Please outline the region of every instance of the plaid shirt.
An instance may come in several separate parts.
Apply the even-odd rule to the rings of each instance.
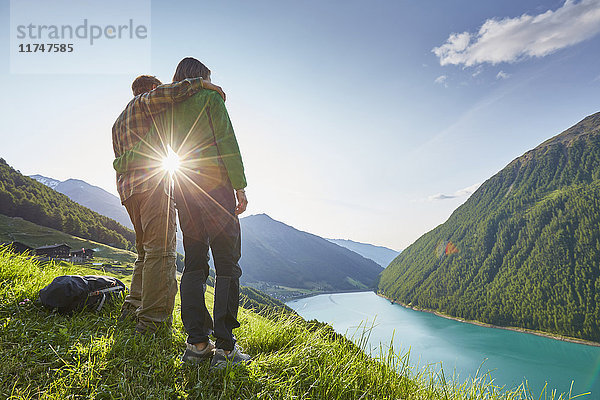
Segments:
[[[202,90],[202,78],[188,79],[175,83],[162,85],[151,91],[134,97],[119,116],[112,127],[112,136],[115,159],[132,148],[145,137],[155,122],[154,118],[173,104],[185,100],[194,94]],[[117,173],[117,187],[122,203],[135,193],[139,193],[156,188],[161,184],[167,191],[169,183],[165,174],[160,171],[154,165],[147,168],[134,170],[123,174]]]

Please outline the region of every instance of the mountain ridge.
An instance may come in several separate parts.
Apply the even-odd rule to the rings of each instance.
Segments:
[[[61,182],[61,181],[51,178],[46,177],[38,174],[34,175],[29,175],[29,177],[34,179],[39,182],[51,188],[51,189],[55,189]]]
[[[314,234],[302,231],[274,219],[265,214],[257,214],[240,219],[242,230],[242,258],[240,262],[243,272],[241,283],[252,286],[278,298],[286,298],[329,291],[362,290],[373,289],[377,278],[382,269],[378,264],[352,251]]]
[[[441,312],[455,317],[503,326],[512,326],[600,342],[600,326],[596,318],[600,313],[600,186],[600,113],[595,113],[517,158],[489,179],[441,225],[422,236],[400,254],[381,275],[378,287],[380,293],[406,305]]]
[[[366,258],[374,261],[383,268],[387,267],[388,264],[400,254],[400,252],[383,246],[379,246],[367,243],[358,242],[347,239],[336,239],[326,238],[326,240],[346,248],[359,254]]]
[[[91,184],[83,180],[72,178],[62,181],[44,176],[39,174],[34,175],[30,175],[30,177],[60,193],[67,195],[72,200],[103,215],[113,219],[129,229],[133,229],[133,225],[125,208],[118,197],[99,187]]]

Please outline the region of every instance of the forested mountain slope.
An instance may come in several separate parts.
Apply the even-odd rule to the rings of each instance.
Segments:
[[[0,214],[12,217],[20,217],[36,224],[52,228],[72,235],[124,249],[134,249],[135,233],[111,219],[95,212],[71,200],[67,196],[56,191],[33,179],[23,175],[9,166],[4,160],[0,158]]]
[[[378,287],[379,292],[405,304],[438,311],[457,317],[505,326],[514,326],[600,341],[600,113],[595,113],[564,132],[518,158],[482,185],[446,222],[423,236],[402,252],[381,275]]]
[[[118,197],[97,186],[92,185],[82,180],[76,179],[68,179],[64,181],[60,181],[40,175],[31,175],[30,177],[61,193],[66,195],[72,200],[100,214],[113,219],[129,229],[133,229],[133,225],[125,208]]]

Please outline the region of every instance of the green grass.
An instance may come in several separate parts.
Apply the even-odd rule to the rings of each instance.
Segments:
[[[357,289],[361,289],[368,290],[369,288],[367,286],[360,282],[350,277],[346,277],[346,280],[351,284]]]
[[[136,254],[132,252],[74,236],[46,227],[41,226],[17,217],[10,217],[0,214],[0,243],[18,241],[34,248],[46,245],[65,243],[73,249],[89,248],[96,249],[95,256],[97,262],[107,262],[118,261],[124,263],[133,263],[136,258]]]
[[[257,283],[253,282],[248,283],[249,286],[262,292],[274,298],[284,302],[295,299],[322,294],[343,292],[356,291],[365,291],[370,290],[367,286],[349,277],[345,277],[347,281],[356,287],[352,290],[336,290],[329,286],[326,287],[317,285],[313,288],[298,288],[280,285],[276,285],[264,282]]]
[[[179,315],[179,304],[175,310],[173,332],[163,331],[153,336],[134,335],[133,322],[117,322],[120,304],[113,304],[99,313],[82,312],[69,317],[51,314],[35,302],[38,291],[56,276],[66,274],[89,274],[95,271],[66,264],[39,264],[24,256],[10,254],[0,249],[0,398],[15,399],[159,399],[420,399],[567,399],[573,397],[544,394],[540,397],[528,395],[524,388],[501,392],[486,375],[460,385],[446,382],[441,371],[415,371],[407,366],[407,355],[401,356],[391,350],[381,349],[382,357],[368,357],[362,349],[367,347],[368,329],[358,337],[356,345],[324,324],[305,321],[288,313],[264,317],[244,309],[240,310],[241,327],[235,332],[240,344],[254,359],[253,363],[219,372],[209,372],[208,363],[196,365],[183,364],[179,360],[185,345],[185,336]],[[127,282],[128,276],[119,276]]]
[[[287,301],[291,299],[304,297],[312,295],[319,294],[324,292],[323,290],[302,288],[297,288],[280,285],[275,285],[263,282],[257,283],[253,282],[248,285],[262,292],[267,294],[272,297],[282,301]]]

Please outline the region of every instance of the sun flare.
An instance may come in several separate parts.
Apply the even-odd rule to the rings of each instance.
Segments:
[[[181,164],[180,159],[177,153],[173,151],[173,150],[169,145],[167,149],[167,156],[163,159],[162,164],[162,168],[170,174],[172,175],[177,172]]]

